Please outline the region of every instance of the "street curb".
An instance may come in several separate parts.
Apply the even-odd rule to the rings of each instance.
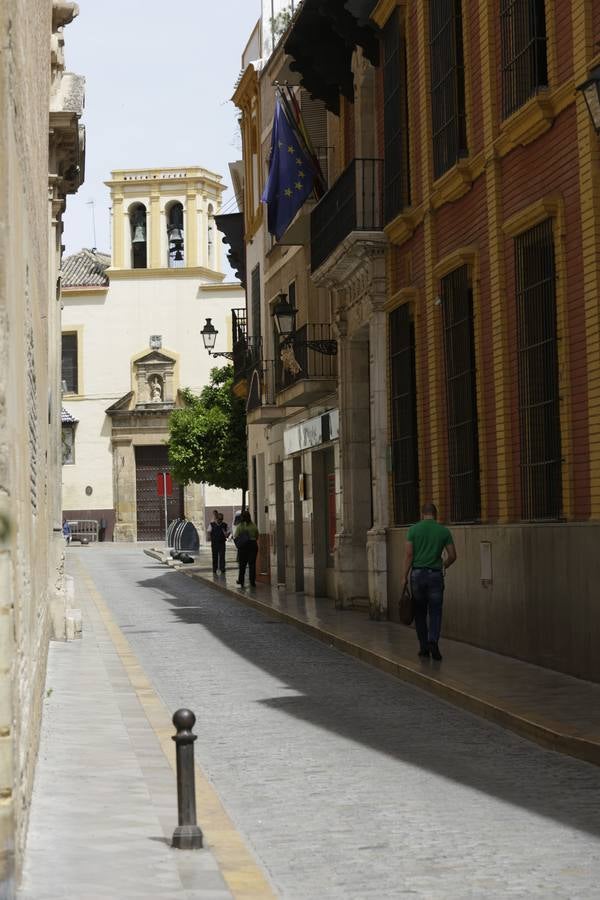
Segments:
[[[182,570],[184,574],[217,589],[222,593],[270,617],[292,625],[307,634],[371,666],[408,682],[448,702],[510,730],[548,749],[600,766],[600,744],[554,730],[530,719],[520,716],[485,699],[448,684],[440,682],[427,673],[417,671],[410,666],[394,660],[280,610],[244,592],[235,590],[196,571]]]

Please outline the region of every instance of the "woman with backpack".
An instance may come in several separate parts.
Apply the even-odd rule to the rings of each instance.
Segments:
[[[258,552],[258,528],[252,521],[249,511],[244,510],[241,515],[241,520],[234,533],[234,542],[238,550],[239,566],[239,573],[237,582],[243,589],[246,568],[248,565],[249,571],[249,577],[250,585],[254,588],[256,581],[256,560]]]

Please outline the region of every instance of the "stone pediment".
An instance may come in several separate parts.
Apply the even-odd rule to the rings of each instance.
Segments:
[[[144,365],[144,366],[156,364],[173,366],[176,361],[174,357],[157,350],[153,350],[141,357],[140,357],[135,360],[134,366]]]
[[[134,395],[134,391],[130,391],[106,409],[107,415],[129,410]]]
[[[135,393],[135,402],[136,408],[167,406],[173,407],[176,393],[175,370],[178,359],[163,350],[152,349],[143,355],[134,359],[132,365],[132,386]]]

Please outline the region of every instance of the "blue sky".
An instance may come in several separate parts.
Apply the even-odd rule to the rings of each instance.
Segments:
[[[68,198],[64,238],[67,255],[94,244],[90,200],[94,201],[97,241],[99,250],[109,251],[109,192],[103,183],[113,169],[139,167],[200,165],[222,174],[226,184],[230,183],[227,163],[242,156],[236,112],[230,99],[241,66],[241,55],[254,24],[260,16],[261,0],[79,0],[80,14],[65,30],[66,68],[86,77],[86,104],[83,118],[87,128],[86,178],[77,195]]]

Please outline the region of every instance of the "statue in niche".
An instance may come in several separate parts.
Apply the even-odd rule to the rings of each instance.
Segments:
[[[162,402],[163,398],[163,393],[162,384],[161,380],[159,376],[155,375],[149,382],[150,386],[151,396],[151,402]]]

